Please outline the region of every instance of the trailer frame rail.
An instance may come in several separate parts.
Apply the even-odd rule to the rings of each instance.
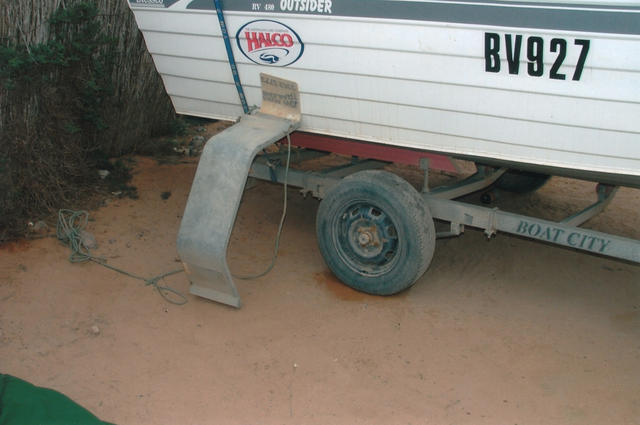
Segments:
[[[451,185],[429,188],[428,172],[429,172],[428,160],[422,160],[421,167],[425,173],[422,196],[434,219],[450,222],[450,230],[436,234],[438,238],[456,236],[463,234],[465,226],[482,229],[488,238],[494,236],[498,231],[609,257],[640,263],[640,240],[614,235],[585,228],[579,226],[605,209],[617,192],[617,187],[600,184],[596,186],[597,200],[586,208],[558,222],[509,212],[456,200],[458,197],[489,188],[506,170],[480,166],[475,174]],[[391,163],[354,157],[348,164],[317,171],[290,169],[288,173],[288,184],[300,188],[303,194],[310,193],[315,197],[322,198],[344,177],[350,174],[367,169],[379,169]],[[280,183],[284,182],[285,170],[278,158],[280,153],[258,156],[252,164],[249,175],[254,178]],[[328,154],[307,149],[299,152],[294,155],[300,162]]]

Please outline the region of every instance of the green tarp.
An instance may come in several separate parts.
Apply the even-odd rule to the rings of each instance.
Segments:
[[[78,405],[65,395],[50,389],[39,387],[9,375],[0,374],[0,425],[110,425],[100,420],[84,408]]]

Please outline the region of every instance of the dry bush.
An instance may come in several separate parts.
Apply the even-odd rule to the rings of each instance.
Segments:
[[[0,3],[0,241],[24,233],[26,222],[47,214],[53,210],[74,205],[95,189],[98,182],[96,167],[104,166],[106,158],[133,152],[151,137],[167,131],[175,114],[125,0],[65,0],[5,0]]]

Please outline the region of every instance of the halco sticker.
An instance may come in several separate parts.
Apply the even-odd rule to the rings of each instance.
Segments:
[[[302,56],[304,49],[304,45],[301,39],[295,31],[286,25],[273,20],[254,20],[242,26],[238,31],[236,35],[237,44],[242,53],[250,60],[255,63],[262,65],[277,66],[288,66],[295,62]]]

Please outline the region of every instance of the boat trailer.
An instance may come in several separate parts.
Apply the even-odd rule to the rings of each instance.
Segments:
[[[597,199],[589,207],[558,222],[508,212],[455,200],[460,197],[489,188],[508,170],[477,165],[477,173],[454,184],[431,188],[429,182],[430,159],[419,160],[425,179],[420,192],[400,177],[382,169],[391,162],[353,156],[349,163],[313,171],[287,168],[284,164],[288,155],[298,163],[324,156],[329,153],[303,148],[292,152],[258,153],[293,132],[301,120],[299,96],[296,83],[261,74],[263,101],[260,111],[242,116],[236,124],[211,138],[203,150],[185,210],[178,236],[178,251],[190,281],[192,294],[239,308],[241,301],[226,259],[226,252],[240,202],[248,177],[298,187],[302,192],[321,199],[316,226],[320,250],[333,273],[346,284],[358,290],[378,295],[389,295],[410,287],[427,269],[432,257],[436,238],[459,236],[467,226],[482,229],[489,238],[499,231],[640,264],[640,240],[612,235],[580,227],[585,222],[603,210],[616,194],[617,187],[599,184],[596,188]],[[450,223],[447,231],[436,233],[433,219]]]

